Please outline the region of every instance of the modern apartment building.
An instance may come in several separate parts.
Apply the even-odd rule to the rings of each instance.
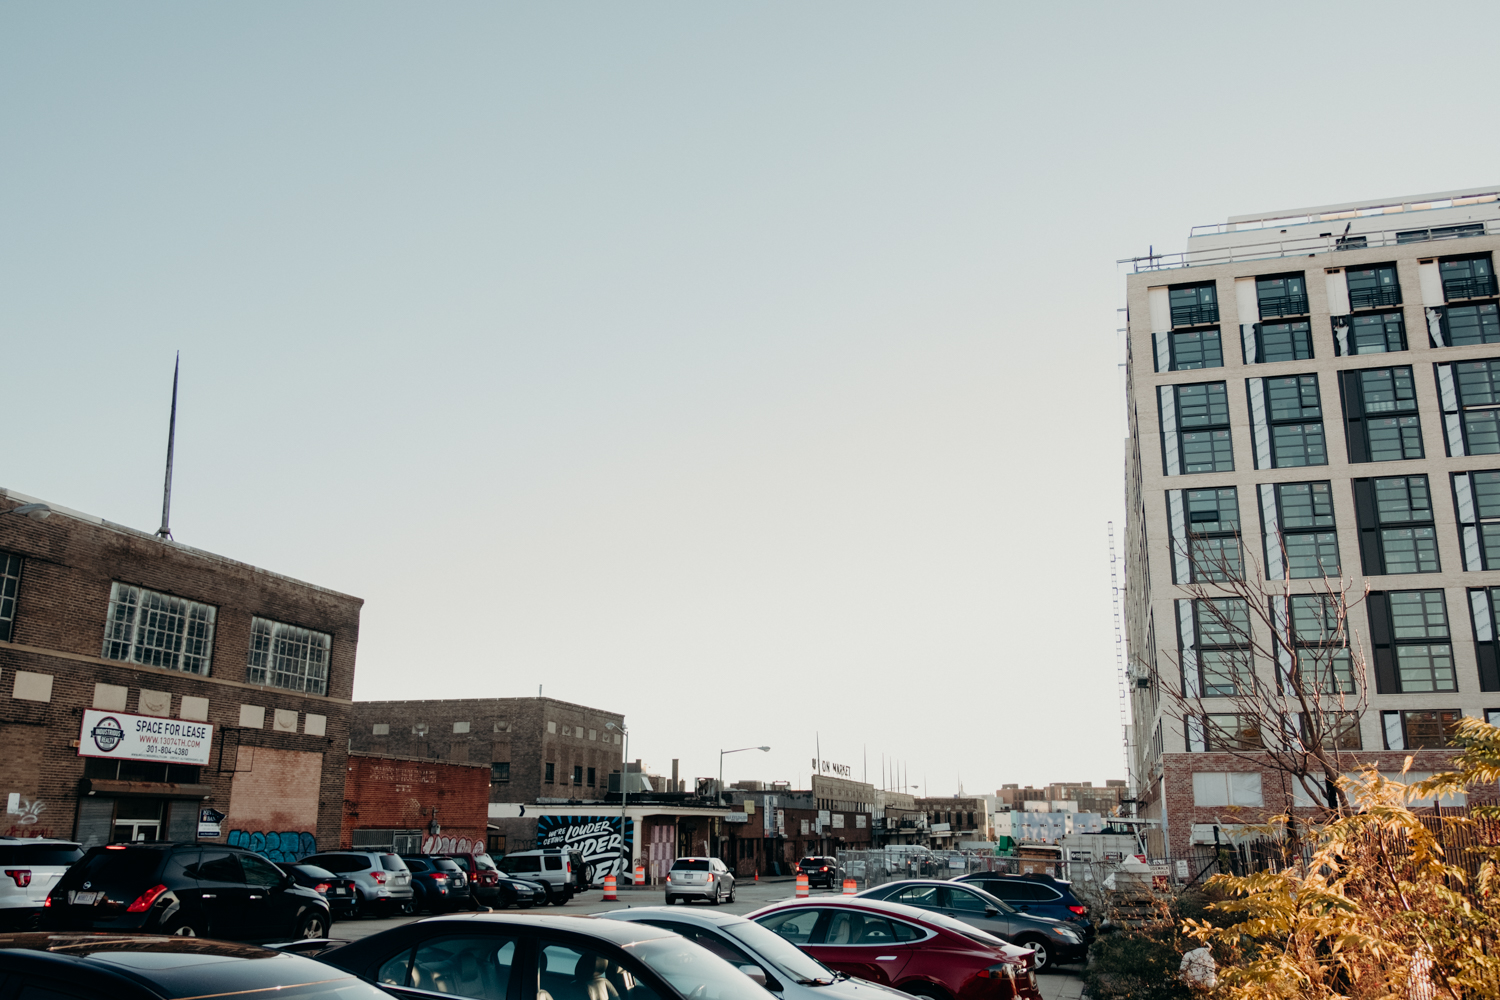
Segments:
[[[1500,597],[1500,314],[1494,255],[1500,247],[1500,191],[1497,187],[1250,215],[1192,230],[1185,253],[1135,259],[1128,279],[1126,620],[1132,709],[1133,785],[1140,815],[1161,822],[1149,841],[1152,856],[1185,857],[1191,847],[1267,815],[1314,806],[1305,793],[1244,754],[1304,730],[1307,713],[1272,722],[1236,714],[1246,685],[1272,685],[1312,654],[1336,673],[1322,705],[1353,770],[1369,762],[1396,772],[1409,752],[1419,773],[1440,768],[1457,718],[1500,715],[1495,615]],[[1330,589],[1349,594],[1348,651],[1331,648],[1326,614]],[[1268,613],[1235,604],[1225,577],[1249,580]],[[1269,619],[1290,644],[1263,634]],[[1186,712],[1174,688],[1202,710]]]

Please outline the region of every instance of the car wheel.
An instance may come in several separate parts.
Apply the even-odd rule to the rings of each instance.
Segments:
[[[1036,972],[1050,971],[1052,964],[1050,953],[1045,942],[1040,939],[1027,939],[1016,942],[1023,947],[1028,947],[1034,949],[1034,968]]]
[[[735,886],[732,883],[731,887],[728,901],[731,905],[735,902],[736,898],[735,892],[736,892]]]
[[[560,891],[549,894],[549,901],[552,905],[561,906],[567,903],[570,897],[565,891]]]
[[[915,982],[899,988],[903,991],[913,996],[925,997],[931,1000],[950,1000],[949,996],[944,990],[931,984],[922,982]]]
[[[416,911],[415,901],[409,899],[400,902],[396,908],[399,913],[403,915],[413,915]]]
[[[314,912],[312,913],[304,914],[298,923],[295,937],[301,939],[327,938],[330,925],[329,919],[321,913]]]

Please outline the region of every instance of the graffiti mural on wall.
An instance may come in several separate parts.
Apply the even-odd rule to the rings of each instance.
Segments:
[[[314,834],[304,831],[266,832],[235,829],[230,831],[227,842],[229,846],[242,847],[263,855],[273,861],[282,862],[294,862],[318,852]]]
[[[542,815],[537,818],[537,846],[541,848],[563,847],[581,852],[585,864],[590,867],[590,881],[596,881],[611,873],[621,877],[622,885],[629,882],[630,874],[626,871],[634,835],[634,820],[627,820],[623,839],[624,855],[622,859],[621,816],[574,816]]]
[[[40,798],[29,800],[16,793],[9,793],[7,800],[7,818],[11,824],[5,832],[5,836],[30,838],[35,837],[52,837],[52,831],[38,825],[42,813],[47,809],[46,805]]]
[[[472,853],[477,854],[486,853],[485,841],[458,837],[440,836],[433,836],[429,835],[422,840],[420,853],[429,854],[460,853]]]

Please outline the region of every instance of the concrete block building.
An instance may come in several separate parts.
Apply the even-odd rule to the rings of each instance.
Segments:
[[[1495,615],[1500,594],[1500,313],[1494,254],[1500,246],[1500,187],[1493,187],[1244,215],[1192,230],[1184,253],[1136,258],[1128,278],[1126,618],[1132,715],[1132,782],[1141,815],[1159,823],[1148,839],[1153,856],[1184,857],[1197,844],[1270,814],[1313,809],[1314,803],[1279,771],[1256,765],[1254,752],[1320,725],[1352,771],[1368,763],[1395,772],[1410,753],[1418,774],[1442,768],[1455,723],[1461,716],[1500,717]],[[1239,692],[1271,684],[1325,653],[1335,675],[1316,711],[1270,719],[1245,717]],[[1215,583],[1251,580],[1270,610],[1209,603]],[[1330,590],[1352,599],[1345,644],[1333,649],[1323,613]],[[1183,691],[1203,710],[1185,713],[1171,689]],[[1257,621],[1279,622],[1274,639]],[[1243,631],[1224,626],[1229,618],[1248,623]]]
[[[0,792],[6,797],[5,834],[73,838],[86,845],[159,838],[252,844],[273,858],[288,859],[338,846],[361,600],[53,504],[45,521],[9,512],[36,499],[0,489],[0,596]]]

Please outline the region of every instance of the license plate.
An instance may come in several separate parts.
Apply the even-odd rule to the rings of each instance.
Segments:
[[[70,903],[77,905],[93,905],[102,894],[101,892],[91,891],[78,891],[70,893]]]
[[[341,888],[336,888],[332,890],[334,895],[347,895],[348,890]]]

